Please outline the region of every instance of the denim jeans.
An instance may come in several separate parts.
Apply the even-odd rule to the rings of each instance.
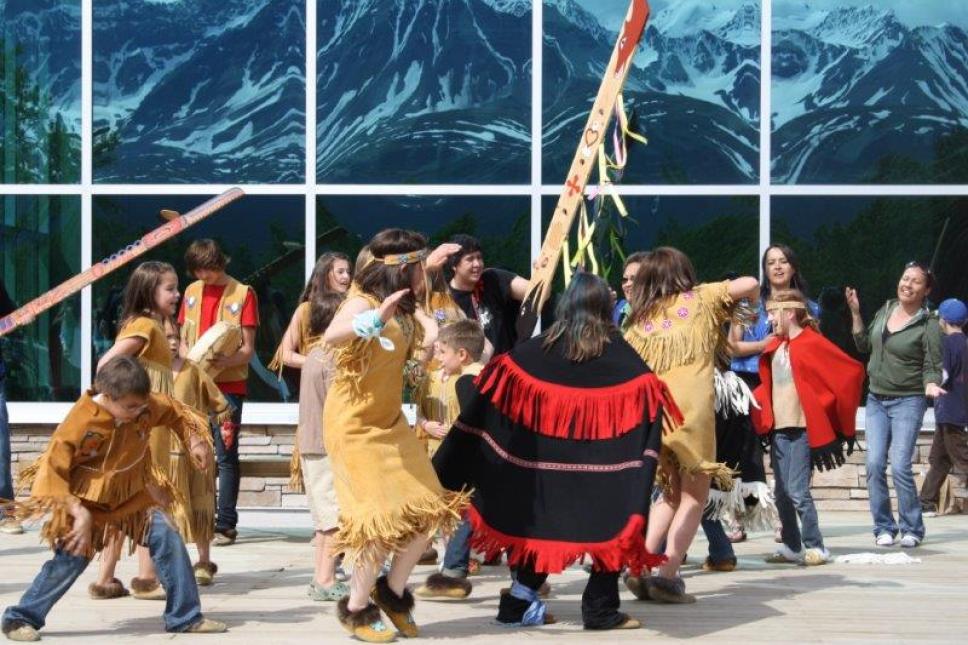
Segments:
[[[239,456],[239,446],[242,409],[244,397],[232,394],[225,394],[226,398],[234,408],[234,412],[230,420],[224,423],[234,425],[236,429],[234,441],[231,448],[226,447],[218,426],[213,425],[212,429],[215,443],[218,480],[216,530],[221,531],[236,528],[238,521],[237,501],[239,493],[241,476]]]
[[[730,561],[735,558],[735,554],[732,544],[729,540],[721,521],[704,517],[701,522],[701,526],[706,536],[708,543],[708,552],[709,560],[713,563],[720,563]]]
[[[157,572],[159,580],[167,595],[164,619],[166,632],[184,632],[202,618],[199,596],[189,556],[182,540],[168,518],[159,511],[153,511],[148,538],[149,551]],[[36,629],[43,628],[48,614],[55,604],[70,588],[91,562],[86,558],[72,555],[57,549],[53,558],[45,563],[31,585],[16,605],[8,607],[3,614],[2,620],[4,632],[15,622],[25,623]]]
[[[11,448],[8,413],[6,403],[5,378],[0,375],[0,500],[12,500],[14,495],[11,466]],[[4,517],[3,512],[0,508],[0,518]]]
[[[820,532],[817,513],[809,488],[812,465],[811,452],[805,428],[790,428],[774,431],[772,438],[772,462],[775,480],[775,496],[778,512],[782,527],[782,543],[796,553],[801,551],[802,547],[824,549],[822,536]]]
[[[887,465],[890,458],[893,481],[898,501],[898,513],[901,532],[923,539],[925,530],[920,503],[915,485],[912,469],[912,461],[918,435],[927,405],[925,397],[918,395],[884,400],[868,395],[866,406],[866,427],[865,434],[867,445],[866,466],[870,508],[873,519],[875,536],[884,533],[896,536],[899,528],[892,511],[886,476]]]
[[[447,577],[456,578],[466,578],[468,574],[468,568],[471,549],[470,544],[472,529],[470,522],[466,519],[456,528],[447,545],[441,573]]]

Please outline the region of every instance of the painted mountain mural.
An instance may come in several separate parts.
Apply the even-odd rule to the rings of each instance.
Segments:
[[[858,4],[848,2],[824,4],[822,9],[809,2],[781,3],[774,15],[773,34],[772,176],[778,183],[963,183],[968,180],[964,165],[950,162],[968,157],[968,24],[944,22],[945,15],[924,17],[940,22],[918,25],[910,18],[902,22],[890,6]],[[938,11],[960,3],[927,1],[922,7]]]
[[[305,21],[303,0],[102,0],[94,4],[94,180],[113,183],[218,183],[229,182],[300,183],[304,181],[305,148]]]
[[[683,183],[718,184],[752,183],[758,181],[760,78],[760,12],[758,3],[734,1],[680,0],[651,2],[653,13],[623,91],[627,109],[635,111],[635,128],[648,137],[649,146],[635,148],[624,179],[626,183]],[[558,183],[565,174],[614,45],[628,3],[591,0],[544,0],[543,167],[545,183]]]
[[[320,0],[318,4],[317,179],[319,183],[527,183],[530,177],[531,29],[531,2],[515,0]]]
[[[0,23],[4,27],[0,37],[0,112],[2,119],[0,134],[1,183],[77,183],[80,178],[81,86],[80,82],[81,18],[80,0],[5,0],[0,3]]]

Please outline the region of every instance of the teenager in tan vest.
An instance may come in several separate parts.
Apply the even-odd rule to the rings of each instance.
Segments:
[[[227,546],[233,544],[237,536],[236,526],[238,521],[237,504],[240,481],[240,472],[237,437],[240,427],[243,402],[247,393],[248,364],[255,351],[256,331],[259,323],[257,298],[251,288],[235,280],[224,272],[229,260],[213,239],[202,239],[191,243],[185,256],[188,273],[198,279],[186,288],[178,319],[182,332],[182,355],[186,355],[197,340],[216,322],[223,321],[242,326],[242,341],[236,352],[218,356],[212,364],[221,371],[214,379],[220,390],[234,407],[232,418],[213,431],[216,449],[218,472],[218,493],[214,546]]]

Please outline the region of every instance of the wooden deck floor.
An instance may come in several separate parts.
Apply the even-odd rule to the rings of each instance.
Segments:
[[[776,642],[968,642],[968,615],[965,592],[968,575],[968,515],[928,519],[928,537],[923,547],[906,553],[923,561],[905,566],[832,564],[814,568],[768,565],[761,558],[773,549],[772,536],[759,535],[737,547],[741,567],[731,574],[702,573],[694,563],[685,569],[688,588],[700,598],[693,606],[667,606],[635,602],[623,588],[623,609],[646,622],[646,629],[628,632],[593,633],[582,631],[578,604],[586,575],[578,569],[552,578],[553,594],[548,606],[562,622],[551,627],[519,631],[499,626],[494,620],[498,590],[506,581],[503,570],[488,568],[475,581],[473,597],[464,603],[418,602],[416,615],[425,638],[436,642],[505,643],[515,639],[527,642],[649,642],[689,639],[721,643]],[[90,601],[85,590],[95,573],[95,562],[53,611],[42,634],[47,642],[73,643],[192,641],[200,643],[350,643],[333,616],[333,604],[314,603],[304,595],[312,564],[307,530],[297,527],[308,522],[308,516],[244,514],[241,541],[233,547],[213,550],[221,570],[216,585],[202,592],[205,613],[228,623],[231,631],[223,636],[192,636],[164,634],[160,619],[163,603],[132,600]],[[0,535],[0,605],[14,603],[48,556],[34,529],[23,536]],[[824,512],[820,517],[828,548],[836,555],[874,551],[867,514]],[[128,581],[135,572],[134,561],[127,560],[120,566],[119,577]],[[705,556],[705,543],[697,540],[691,561],[698,562]],[[433,569],[420,566],[412,581],[419,580]]]

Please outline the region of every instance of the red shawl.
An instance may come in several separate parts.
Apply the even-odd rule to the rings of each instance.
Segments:
[[[860,400],[865,374],[864,366],[846,354],[835,345],[811,328],[806,328],[797,337],[789,341],[789,352],[793,378],[806,421],[808,440],[815,465],[820,469],[837,467],[844,462],[843,445],[847,443],[847,454],[852,453],[856,427],[856,413]],[[774,338],[766,347],[760,357],[759,372],[761,383],[753,393],[761,409],[750,409],[755,431],[763,436],[773,431],[774,420],[772,406],[772,359],[775,352],[786,339]]]

